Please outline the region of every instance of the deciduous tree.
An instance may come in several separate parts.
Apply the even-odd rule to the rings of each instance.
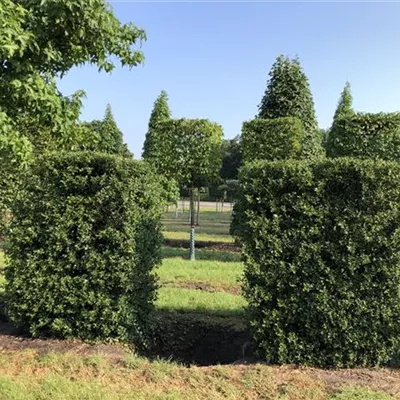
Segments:
[[[162,139],[163,146],[156,147],[152,154],[151,161],[158,172],[186,187],[190,189],[190,201],[192,237],[194,237],[195,216],[194,201],[194,189],[206,186],[207,182],[219,175],[221,164],[221,148],[223,133],[221,126],[204,119],[171,119],[159,123],[154,133],[154,140],[160,143]],[[191,249],[191,259],[194,259],[194,240],[193,238]]]

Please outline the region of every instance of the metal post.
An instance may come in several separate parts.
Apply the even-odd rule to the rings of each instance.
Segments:
[[[195,261],[195,227],[193,226],[191,226],[190,231],[190,259],[191,261]]]
[[[200,189],[198,189],[198,194],[197,205],[196,222],[196,226],[199,226],[199,222],[200,208],[200,199],[201,201],[200,193]]]
[[[189,257],[191,261],[195,261],[195,226],[194,197],[194,192],[193,187],[190,191],[190,252]]]

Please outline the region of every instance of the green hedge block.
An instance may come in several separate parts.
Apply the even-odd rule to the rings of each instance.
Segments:
[[[162,209],[162,191],[156,177],[149,172],[143,163],[129,159],[101,153],[80,152],[62,155],[52,155],[39,159],[32,168],[24,189],[12,207],[13,219],[9,234],[8,263],[6,270],[6,308],[10,320],[33,336],[42,335],[88,339],[130,338],[134,337],[144,339],[155,294],[155,282],[151,271],[160,261],[160,248],[162,241],[159,222]]]
[[[261,355],[268,361],[274,363],[295,363],[343,367],[383,364],[398,352],[400,335],[400,185],[400,164],[394,162],[337,158],[318,162],[294,161],[258,162],[245,166],[241,172],[241,196],[236,210],[240,224],[239,232],[245,264],[244,292],[249,304],[249,314],[253,333]]]
[[[288,159],[299,159],[302,155],[302,141],[305,134],[303,126],[301,122],[298,118],[288,117],[283,118],[269,119],[257,118],[243,123],[242,132],[242,144],[243,158],[245,162],[257,160],[266,160],[270,161]]]
[[[353,116],[345,119],[338,120],[329,135],[327,145],[327,155],[330,157],[341,157],[346,156],[351,157],[380,159],[392,161],[400,161],[400,113],[380,113],[376,114],[368,113],[358,113]]]

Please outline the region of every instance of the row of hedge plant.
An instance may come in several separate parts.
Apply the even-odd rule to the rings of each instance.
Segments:
[[[300,119],[292,117],[283,117],[285,118],[265,119],[257,118],[243,123],[242,132],[242,155],[244,162],[259,160],[267,160],[269,161],[287,159],[298,159],[302,157],[302,143],[305,133],[304,127]]]
[[[400,189],[400,164],[394,162],[337,158],[317,162],[295,161],[256,162],[246,165],[241,172],[241,196],[236,210],[245,265],[244,293],[249,303],[251,327],[261,356],[271,363],[296,363],[329,366],[379,365],[385,363],[399,350],[400,332]]]
[[[77,152],[40,157],[32,167],[24,188],[15,201],[12,209],[13,219],[9,233],[10,246],[7,253],[8,265],[6,269],[6,295],[8,316],[15,325],[34,336],[47,335],[88,339],[133,338],[144,340],[148,326],[148,316],[152,309],[155,292],[155,281],[151,271],[160,261],[160,247],[162,239],[160,231],[160,216],[163,209],[163,190],[158,178],[142,163],[131,159],[101,153]]]
[[[327,142],[327,155],[330,157],[353,157],[365,159],[379,159],[396,161],[400,161],[400,113],[379,113],[375,114],[369,113],[357,113],[344,118],[338,119],[333,126],[329,134]]]

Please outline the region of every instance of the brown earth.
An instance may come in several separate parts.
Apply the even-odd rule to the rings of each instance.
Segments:
[[[232,286],[220,284],[217,287],[211,284],[203,281],[185,281],[177,282],[163,281],[162,285],[163,287],[191,289],[204,291],[212,293],[216,292],[220,292],[229,293],[235,295],[241,295],[241,290],[240,286]]]

